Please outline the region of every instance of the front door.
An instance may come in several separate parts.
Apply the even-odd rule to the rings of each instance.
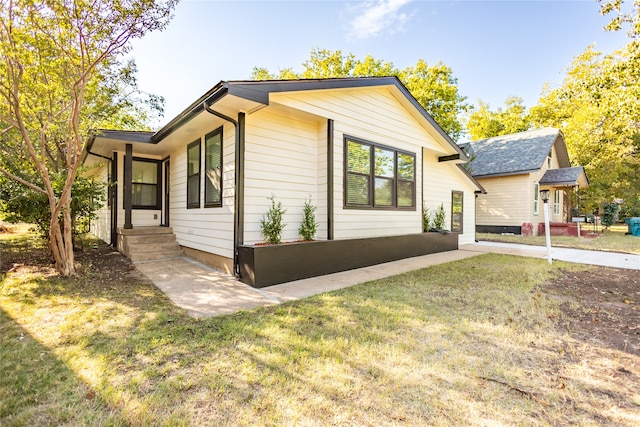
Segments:
[[[162,225],[168,227],[170,224],[169,220],[170,218],[170,160],[166,159],[163,163],[164,176],[163,185],[163,202]]]

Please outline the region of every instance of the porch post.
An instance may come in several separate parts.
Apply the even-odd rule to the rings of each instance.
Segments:
[[[133,229],[132,222],[132,144],[126,144],[126,149],[124,161],[124,176],[123,195],[125,215],[124,229]]]

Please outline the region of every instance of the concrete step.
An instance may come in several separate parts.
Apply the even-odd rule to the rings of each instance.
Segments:
[[[133,235],[129,235],[124,237],[128,245],[130,246],[133,244],[158,244],[175,242],[176,238],[174,234],[168,234],[153,234]]]
[[[148,261],[179,258],[184,256],[182,249],[178,249],[174,251],[149,252],[131,253],[129,257],[133,263]]]
[[[130,229],[118,228],[118,234],[125,236],[150,235],[165,234],[173,234],[173,231],[171,227],[153,226],[149,226],[145,227],[139,227]]]
[[[141,253],[160,252],[167,251],[180,250],[180,247],[174,238],[174,242],[167,242],[148,244],[150,243],[137,243],[127,242],[127,252],[130,254],[137,253]]]

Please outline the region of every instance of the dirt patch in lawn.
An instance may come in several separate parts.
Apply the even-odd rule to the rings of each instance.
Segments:
[[[640,356],[640,271],[610,268],[595,268],[590,270],[565,272],[546,285],[544,291],[561,298],[563,315],[559,320],[559,325],[576,339]]]

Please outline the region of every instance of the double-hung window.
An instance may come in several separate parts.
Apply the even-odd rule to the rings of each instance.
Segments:
[[[201,141],[198,139],[188,145],[187,150],[187,208],[200,208],[200,185]]]
[[[452,191],[451,214],[451,231],[461,233],[463,232],[463,192],[457,191]]]
[[[534,183],[534,188],[533,211],[534,215],[538,215],[539,213],[539,200],[540,196],[539,191],[539,183],[535,182],[537,183]]]
[[[161,197],[161,189],[159,185],[161,181],[161,174],[160,162],[156,160],[146,159],[132,159],[132,209],[161,209],[160,203]]]
[[[561,191],[559,190],[555,190],[554,193],[553,213],[555,215],[559,215],[560,213],[560,209]]]
[[[205,185],[204,190],[205,194],[204,207],[218,207],[222,206],[222,142],[222,127],[205,136]]]
[[[415,209],[415,154],[398,150],[355,138],[345,137],[345,188],[344,203],[347,208]]]

